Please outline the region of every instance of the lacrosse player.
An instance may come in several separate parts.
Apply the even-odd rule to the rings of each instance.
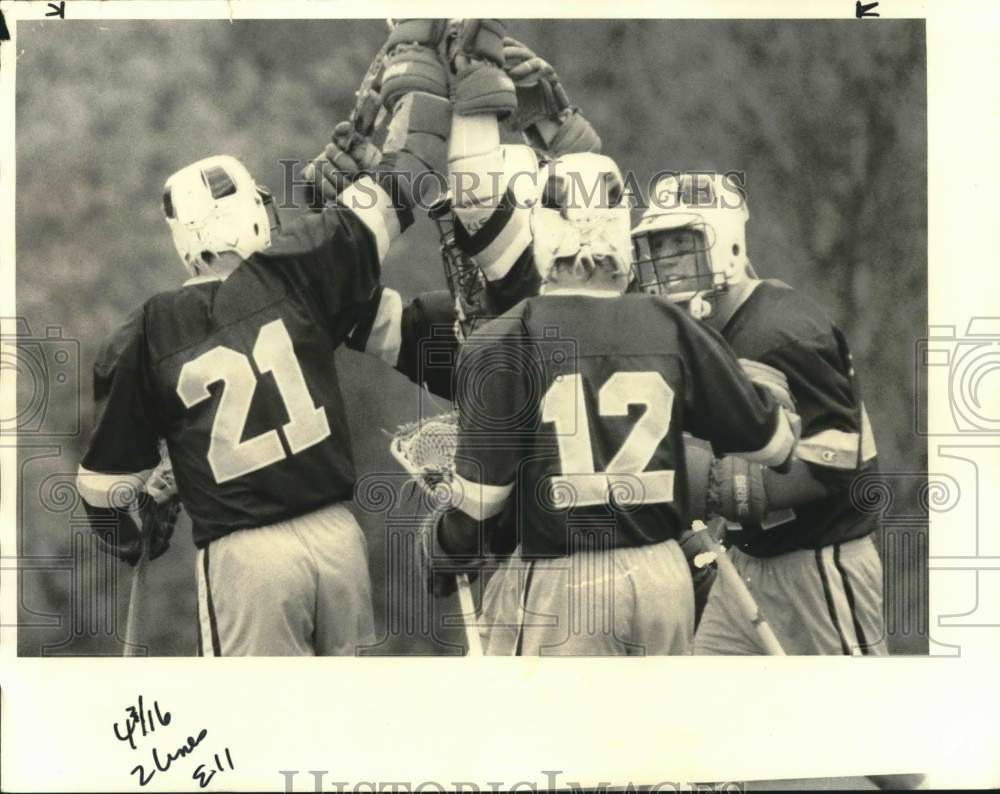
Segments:
[[[795,458],[788,472],[768,471],[758,463],[731,456],[719,456],[694,443],[687,446],[695,513],[715,513],[729,519],[730,554],[787,654],[886,654],[882,610],[882,567],[871,535],[879,526],[877,515],[859,510],[850,499],[850,484],[859,474],[876,470],[876,448],[845,338],[821,308],[780,281],[757,279],[747,256],[745,226],[749,216],[744,193],[736,183],[718,175],[689,174],[668,178],[656,187],[657,196],[634,231],[636,288],[640,291],[665,296],[720,333],[736,353],[751,368],[761,365],[780,371],[786,379],[803,427]],[[721,580],[713,589],[697,632],[694,652],[706,654],[761,654],[754,629],[742,619]]]
[[[516,527],[519,544],[512,563],[499,571],[495,597],[487,613],[487,654],[661,654],[690,652],[694,618],[694,597],[688,564],[677,540],[689,521],[682,430],[709,437],[719,454],[740,453],[766,466],[786,463],[796,442],[789,417],[771,393],[781,386],[755,387],[719,337],[664,300],[650,296],[622,296],[630,280],[629,209],[615,202],[611,206],[532,210],[532,254],[542,293],[478,328],[462,348],[457,374],[459,433],[454,475],[450,480],[451,508],[442,514],[427,541],[431,585],[440,591],[448,573],[476,570],[497,527]],[[618,172],[610,158],[592,155],[613,181]]]
[[[122,501],[123,483],[136,495],[144,489],[141,473],[158,463],[157,439],[165,438],[179,495],[192,520],[197,562],[200,652],[206,655],[347,655],[373,640],[373,619],[364,536],[346,504],[353,497],[354,475],[349,432],[332,352],[356,330],[379,288],[380,266],[392,243],[410,223],[416,198],[400,174],[444,168],[444,140],[422,123],[435,114],[425,98],[411,93],[391,96],[395,110],[379,168],[343,189],[336,204],[282,227],[270,197],[237,159],[227,156],[210,157],[181,169],[167,180],[162,205],[178,252],[190,276],[181,288],[152,297],[119,328],[95,365],[96,428],[79,470],[78,485],[94,527],[105,539],[109,551],[134,564],[140,536]],[[445,133],[450,109],[443,102]]]

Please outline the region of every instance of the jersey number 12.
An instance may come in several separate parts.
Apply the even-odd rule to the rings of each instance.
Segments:
[[[222,381],[223,388],[213,423],[207,459],[216,481],[220,484],[266,467],[287,457],[276,428],[246,440],[241,440],[256,386],[257,378],[246,355],[225,346],[217,346],[183,365],[176,390],[186,407],[190,408],[210,398],[209,384]],[[259,331],[252,353],[253,360],[262,374],[272,372],[289,419],[281,428],[291,453],[295,454],[324,440],[331,433],[324,409],[314,404],[295,354],[292,341],[282,320],[278,319],[263,326]]]
[[[578,373],[557,378],[543,398],[542,421],[554,423],[562,473],[551,479],[553,499],[557,508],[605,504],[612,500],[621,506],[667,502],[673,501],[674,474],[672,470],[644,471],[669,431],[674,392],[657,371],[619,371],[608,378],[597,393],[598,412],[601,417],[627,417],[629,405],[642,405],[645,410],[603,472],[596,472],[582,378]]]

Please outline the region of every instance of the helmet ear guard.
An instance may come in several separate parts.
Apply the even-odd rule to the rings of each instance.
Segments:
[[[272,229],[281,227],[273,199],[267,190],[257,185],[244,165],[234,157],[222,155],[206,158],[177,171],[166,181],[163,198],[163,211],[177,250],[190,274],[195,275],[215,256],[230,250],[243,258],[270,246]]]

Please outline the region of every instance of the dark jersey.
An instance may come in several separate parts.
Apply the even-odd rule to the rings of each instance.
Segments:
[[[754,556],[771,556],[798,549],[814,549],[867,535],[878,526],[877,515],[854,508],[849,495],[850,482],[860,473],[877,469],[875,443],[854,375],[851,358],[844,336],[818,305],[780,282],[768,280],[761,283],[733,315],[721,333],[739,357],[759,361],[781,370],[786,376],[802,422],[802,433],[796,456],[807,462],[814,476],[832,490],[830,497],[769,516],[762,525],[746,525],[730,533],[730,541]]]
[[[717,454],[743,453],[770,465],[781,464],[791,451],[793,437],[787,421],[767,393],[755,389],[722,339],[667,301],[647,295],[601,297],[567,292],[526,299],[511,311],[476,331],[461,351],[457,374],[460,433],[452,504],[467,515],[509,534],[514,528],[525,556],[562,556],[581,549],[645,545],[675,538],[689,524],[682,436],[684,430],[712,441]],[[457,548],[452,535],[445,548],[459,556],[475,552]],[[465,537],[470,544],[482,539]]]
[[[235,530],[270,524],[352,496],[354,476],[349,434],[333,353],[355,328],[377,289],[380,265],[375,236],[351,211],[333,208],[303,218],[276,236],[271,247],[248,258],[225,279],[193,279],[179,289],[154,296],[135,312],[105,347],[95,364],[94,387],[99,416],[82,468],[91,473],[128,473],[146,469],[158,463],[157,439],[166,439],[181,499],[193,521],[195,543],[200,547]]]

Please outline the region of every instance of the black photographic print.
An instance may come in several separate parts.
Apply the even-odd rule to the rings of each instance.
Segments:
[[[69,3],[5,4],[0,59],[10,144],[4,157],[3,390],[4,641],[12,666],[0,684],[66,710],[68,723],[87,733],[80,769],[30,773],[4,749],[3,765],[19,789],[65,787],[309,791],[601,788],[674,791],[844,787],[859,789],[990,785],[977,737],[956,761],[917,723],[960,718],[913,691],[977,684],[959,669],[991,653],[996,546],[988,519],[1000,417],[995,363],[1000,321],[989,313],[988,187],[995,179],[993,82],[944,49],[979,30],[967,56],[985,65],[997,18],[900,2],[673,8],[502,9],[503,18],[399,17],[405,11],[305,3]],[[405,741],[390,764],[372,745],[378,715],[400,721],[385,734],[459,742],[433,762]],[[833,746],[764,759],[768,734],[804,744],[814,714]],[[304,742],[267,750],[255,725],[271,723]],[[526,734],[513,718],[469,719],[471,703],[484,714],[532,714]],[[511,749],[559,734],[548,757]],[[489,742],[510,750],[495,763],[471,763]],[[628,745],[612,739],[610,714],[626,714]],[[9,747],[27,701],[9,699]],[[723,710],[760,716],[713,724]]]

